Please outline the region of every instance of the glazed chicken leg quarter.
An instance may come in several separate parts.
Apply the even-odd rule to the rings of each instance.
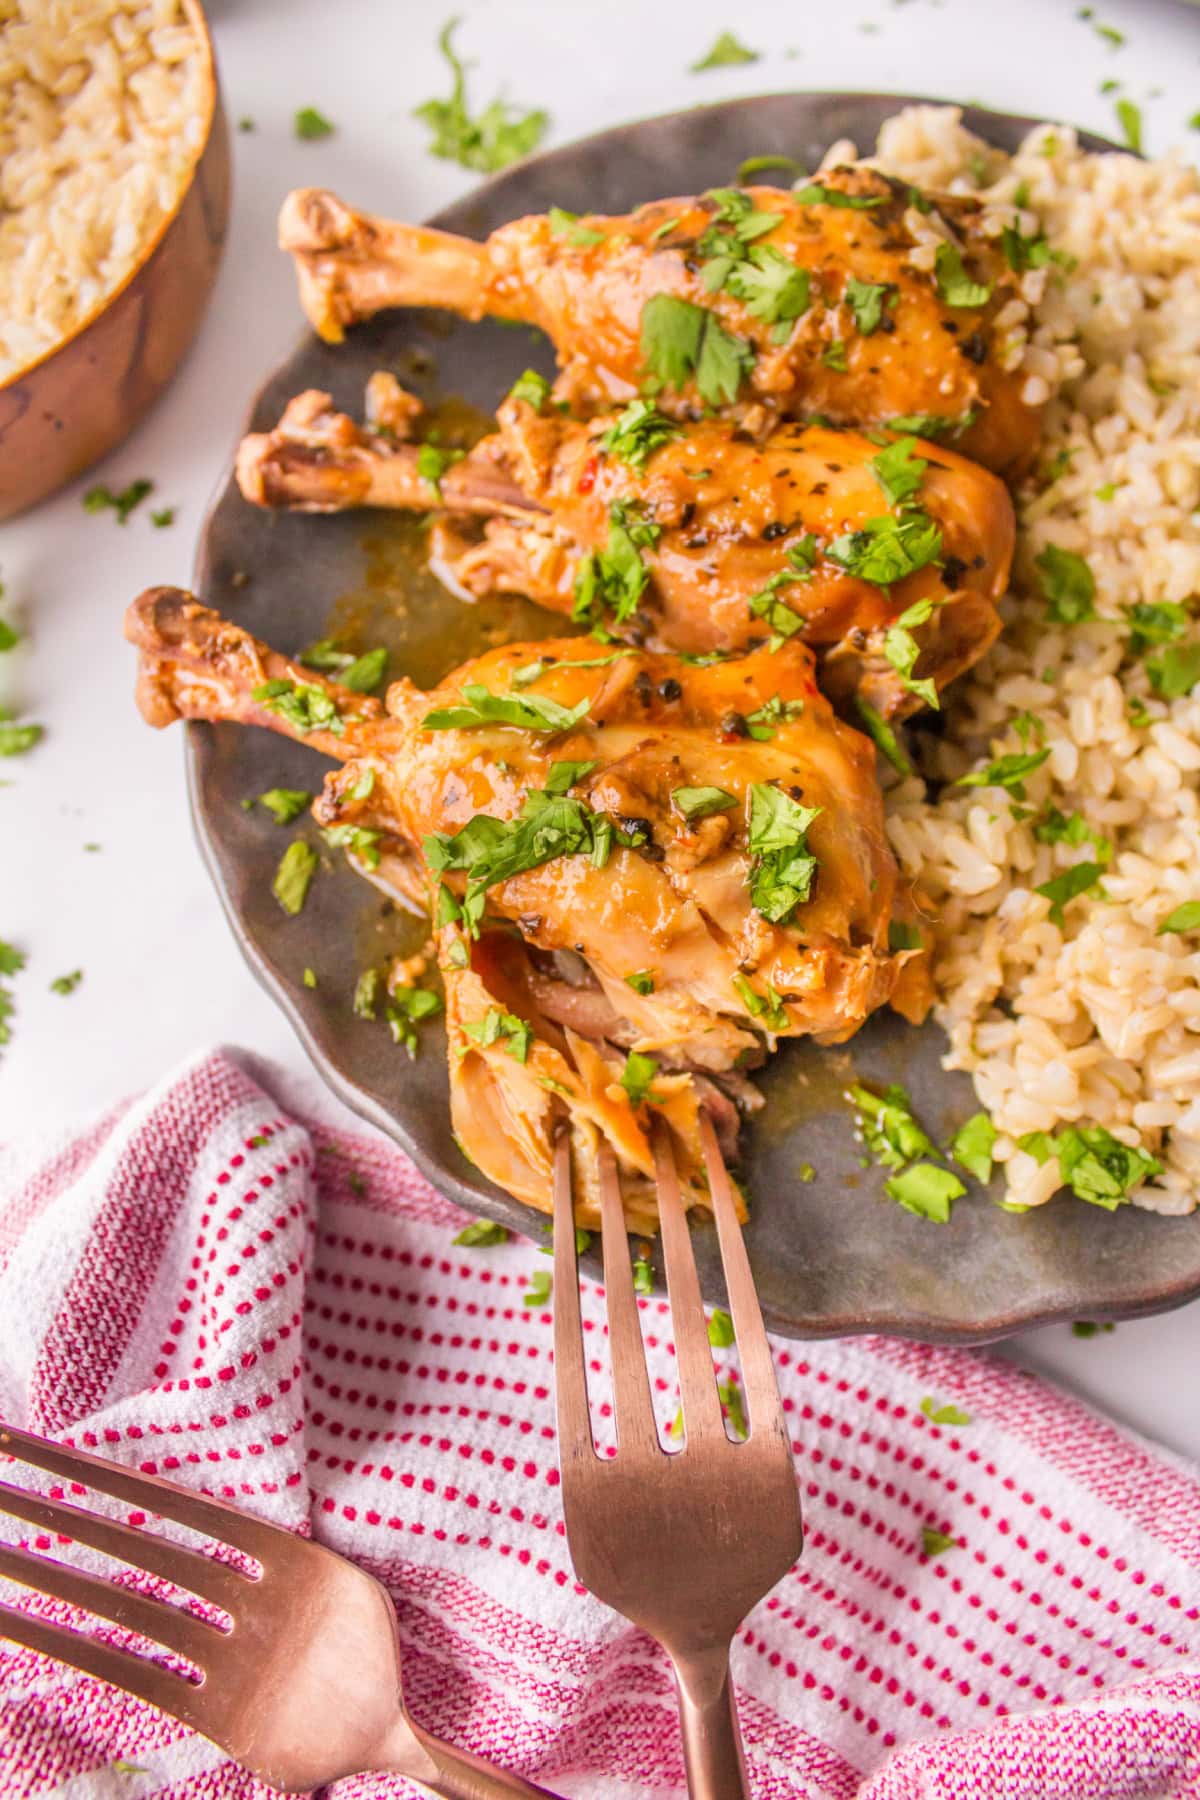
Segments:
[[[924,436],[954,441],[964,454],[1009,477],[1027,468],[1037,447],[1044,387],[1022,373],[1024,303],[1000,237],[988,235],[978,200],[944,195],[927,196],[866,166],[826,170],[796,193],[758,186],[653,202],[624,217],[552,213],[506,223],[483,243],[364,215],[323,190],[297,190],[280,212],[280,243],[295,259],[304,309],[321,336],[337,342],[348,325],[391,306],[441,306],[476,320],[488,314],[532,323],[549,333],[561,361],[558,394],[574,408],[597,409],[653,390],[663,410],[681,416],[760,403],[789,417],[823,416],[836,423],[883,427],[900,420]]]
[[[782,422],[760,443],[723,418],[678,426],[643,400],[584,425],[539,402],[537,379],[527,375],[499,411],[500,430],[429,480],[418,447],[400,440],[417,420],[391,376],[380,373],[368,385],[368,426],[359,427],[316,391],[297,396],[274,431],[244,439],[237,462],[242,493],[256,504],[322,511],[357,505],[447,509],[431,537],[434,565],[472,595],[514,591],[620,637],[689,654],[741,649],[772,634],[799,634],[820,654],[822,688],[840,702],[855,693],[884,718],[913,711],[984,654],[1000,628],[995,603],[1006,587],[1013,545],[1013,507],[1000,480],[941,445]]]
[[[706,667],[585,637],[491,650],[426,694],[404,679],[389,688],[385,709],[276,654],[176,589],[152,589],[129,609],[126,632],[142,653],[138,700],[151,724],[182,717],[255,723],[301,738],[339,760],[313,810],[319,822],[374,848],[381,875],[402,898],[431,907],[446,995],[453,1119],[462,1144],[485,1172],[519,1197],[548,1208],[555,1122],[565,1108],[573,1122],[584,1195],[596,1195],[595,1146],[608,1139],[621,1161],[634,1224],[653,1218],[649,1106],[669,1123],[693,1200],[704,1203],[696,1107],[731,1111],[720,1085],[741,1086],[740,1068],[781,1036],[808,1034],[836,1043],[887,1001],[918,1018],[929,1003],[923,951],[890,948],[895,923],[904,946],[918,942],[887,846],[870,742],[839,721],[814,684],[812,655],[796,640]]]

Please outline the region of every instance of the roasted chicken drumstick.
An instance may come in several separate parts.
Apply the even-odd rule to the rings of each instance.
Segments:
[[[472,595],[515,591],[618,637],[691,655],[740,649],[771,636],[800,634],[821,656],[821,686],[838,702],[857,695],[884,718],[913,711],[984,654],[1000,628],[994,601],[1005,591],[1013,545],[1012,503],[999,479],[941,446],[797,423],[781,424],[760,444],[721,418],[679,427],[643,400],[584,425],[546,407],[535,377],[527,374],[499,410],[500,430],[432,478],[421,473],[421,450],[400,440],[396,426],[358,426],[317,391],[297,396],[274,431],[245,438],[236,464],[242,493],[256,504],[323,511],[358,505],[448,510],[433,532],[434,565]],[[395,378],[379,373],[369,385],[368,419],[398,416]],[[486,521],[472,532],[471,514]]]
[[[827,170],[796,193],[755,186],[645,204],[628,217],[552,213],[512,221],[482,243],[358,213],[325,190],[303,189],[289,195],[280,214],[280,243],[295,259],[304,309],[321,336],[337,342],[348,325],[391,306],[441,306],[475,319],[490,314],[537,325],[553,339],[563,368],[557,392],[576,409],[596,409],[653,391],[662,409],[680,417],[757,402],[789,417],[823,416],[839,424],[890,425],[953,441],[964,454],[1007,476],[1023,472],[1036,452],[1045,385],[1025,376],[1019,275],[1040,239],[987,237],[978,200],[921,193],[866,166]]]
[[[797,641],[705,667],[584,637],[488,651],[427,694],[405,679],[390,686],[385,706],[320,679],[174,589],[151,589],[129,609],[126,633],[142,652],[138,702],[153,725],[181,717],[256,723],[303,739],[339,761],[313,811],[361,856],[366,848],[396,895],[431,910],[446,993],[453,1119],[462,1145],[487,1174],[519,1197],[548,1209],[555,1121],[565,1106],[576,1129],[584,1193],[596,1195],[595,1145],[604,1137],[616,1148],[635,1224],[652,1220],[651,1105],[670,1125],[693,1199],[703,1204],[696,1106],[732,1112],[721,1086],[745,1083],[739,1069],[780,1036],[810,1034],[831,1042],[850,1037],[871,1011],[889,1001],[919,1019],[928,1004],[925,958],[910,922],[889,938],[907,906],[887,844],[869,742],[837,719],[815,686],[811,654]]]

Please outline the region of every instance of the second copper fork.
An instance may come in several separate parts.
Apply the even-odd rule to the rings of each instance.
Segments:
[[[615,1159],[602,1150],[601,1194],[604,1270],[617,1442],[616,1456],[600,1456],[594,1447],[589,1412],[576,1257],[569,1134],[560,1136],[556,1153],[554,1211],[556,1389],[564,1513],[569,1546],[578,1577],[597,1597],[654,1636],[670,1657],[676,1677],[689,1790],[694,1800],[736,1800],[749,1792],[729,1668],[730,1643],[747,1612],[794,1564],[803,1544],[798,1490],[769,1348],[729,1180],[711,1123],[703,1120],[702,1142],[741,1368],[749,1433],[737,1444],[726,1432],[687,1221],[665,1128],[654,1133],[658,1203],[682,1403],[683,1447],[664,1450],[654,1416]]]

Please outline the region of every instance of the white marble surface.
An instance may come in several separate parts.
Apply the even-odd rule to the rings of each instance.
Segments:
[[[196,347],[169,394],[130,441],[87,478],[118,486],[145,474],[156,481],[155,503],[179,508],[173,528],[153,530],[145,507],[125,527],[80,509],[85,481],[0,531],[0,574],[30,643],[0,666],[0,701],[18,702],[48,730],[35,754],[0,766],[3,893],[0,934],[29,950],[12,1044],[0,1060],[0,1139],[54,1129],[149,1083],[195,1048],[226,1040],[274,1058],[313,1097],[319,1090],[282,1017],[249,975],[222,919],[187,823],[180,735],[147,732],[131,705],[132,655],[119,637],[123,604],[149,582],[187,583],[196,533],[254,387],[296,339],[300,324],[290,272],[273,247],[275,209],[289,186],[326,183],[364,205],[419,219],[466,191],[474,177],[429,155],[412,107],[449,87],[434,41],[442,14],[394,0],[210,0],[230,119],[253,118],[256,130],[236,135],[233,227],[214,303]],[[1200,148],[1185,122],[1200,105],[1200,16],[1172,0],[1097,0],[1095,22],[1079,20],[1074,0],[1010,0],[1000,9],[969,0],[849,0],[841,7],[725,0],[478,0],[465,6],[459,46],[473,61],[473,102],[505,94],[553,113],[552,144],[639,116],[743,94],[805,88],[916,91],[1113,129],[1112,100],[1098,89],[1111,76],[1144,108],[1148,149]],[[1019,1362],[1054,1373],[1112,1416],[1171,1448],[1200,1458],[1200,1304],[1081,1342],[1062,1327],[1020,1337],[1007,1351]],[[686,70],[727,26],[765,54],[759,64],[692,75]],[[291,117],[312,104],[338,125],[323,142],[297,142]],[[49,992],[51,978],[80,966],[85,979],[70,999]],[[1125,47],[1110,48],[1094,23],[1126,32]]]

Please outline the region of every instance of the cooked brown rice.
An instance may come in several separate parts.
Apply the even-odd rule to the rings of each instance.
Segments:
[[[1196,602],[1200,587],[1200,180],[1181,160],[1083,153],[1070,129],[1039,127],[1012,158],[994,153],[963,129],[957,108],[912,107],[884,124],[877,153],[881,165],[921,184],[981,193],[1000,228],[1023,181],[1027,233],[1039,219],[1053,247],[1069,260],[1023,276],[1028,312],[1011,320],[1012,344],[1038,394],[1052,393],[1041,469],[1017,500],[1021,528],[1004,638],[949,700],[944,738],[920,734],[925,775],[896,782],[889,796],[892,844],[935,915],[939,1018],[951,1037],[947,1066],[968,1070],[996,1128],[1011,1202],[1043,1203],[1061,1182],[1056,1158],[1041,1165],[1017,1144],[1024,1133],[1095,1123],[1161,1159],[1165,1173],[1133,1198],[1161,1212],[1188,1212],[1200,1196],[1200,933],[1157,934],[1179,903],[1200,898],[1200,687],[1173,700],[1158,697],[1130,643],[1127,609],[1138,602]],[[1084,556],[1096,580],[1095,620],[1068,626],[1048,624],[1033,559],[1049,543]],[[1038,747],[1033,727],[1013,728],[1023,714],[1034,714],[1051,756],[1028,780],[1024,806],[1004,789],[940,786],[996,757]],[[1072,900],[1059,927],[1036,887],[1075,863],[1104,858],[1103,840],[1112,845],[1099,892]],[[1033,829],[1048,806],[1081,819],[1102,843],[1040,842]],[[1195,620],[1180,643],[1200,642]]]
[[[146,242],[173,208],[202,147],[207,121],[206,58],[179,0],[0,0],[0,382],[39,358],[75,329],[129,274]]]

